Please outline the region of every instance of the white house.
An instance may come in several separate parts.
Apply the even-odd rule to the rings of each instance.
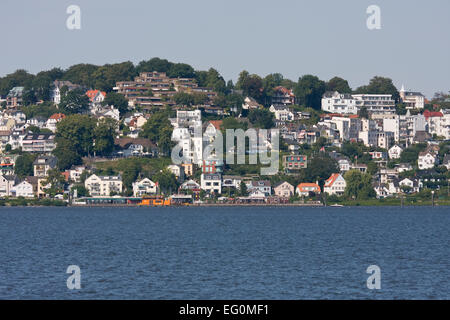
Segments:
[[[358,110],[358,102],[349,94],[341,94],[337,92],[327,92],[323,95],[322,99],[322,103],[321,107],[323,111],[326,111],[331,113],[348,114],[357,114]]]
[[[47,121],[45,127],[53,132],[56,132],[56,128],[58,123],[64,119],[66,117],[65,114],[60,113],[56,113],[52,115],[51,115]]]
[[[94,174],[86,179],[85,183],[85,187],[89,192],[91,196],[111,196],[114,192],[114,194],[118,194],[122,193],[123,189],[123,184],[120,176],[98,176]]]
[[[134,197],[140,197],[146,195],[152,195],[157,193],[157,183],[156,183],[151,180],[147,178],[144,178],[143,180],[137,181],[132,184],[133,188],[133,193]]]
[[[434,167],[437,163],[437,157],[434,153],[429,151],[424,151],[426,152],[421,152],[419,153],[418,162],[418,166],[420,170],[430,169]]]
[[[330,175],[330,177],[325,181],[324,188],[324,193],[328,193],[330,195],[339,195],[337,196],[343,195],[346,187],[346,182],[342,175],[337,173]]]
[[[22,182],[14,186],[11,190],[11,192],[12,196],[19,197],[32,198],[34,197],[33,186],[32,184],[26,181],[22,181]]]
[[[286,107],[282,106],[276,106],[272,105],[269,110],[270,112],[274,113],[275,119],[281,121],[293,121],[295,116],[293,115],[295,114]]]
[[[13,175],[0,175],[0,196],[11,196],[11,192],[14,186],[18,181],[17,176]]]
[[[222,181],[221,174],[214,173],[216,174],[202,174],[201,177],[201,189],[211,193],[214,192],[221,194],[222,188]]]
[[[400,93],[401,102],[405,104],[407,109],[423,109],[425,105],[425,99],[424,95],[419,92],[416,92],[406,91],[403,85],[402,86],[402,87],[399,93]]]
[[[270,196],[272,191],[271,185],[270,181],[266,180],[262,180],[260,181],[251,181],[246,183],[247,190],[250,192],[253,190],[257,189],[258,190],[265,194],[266,196]]]
[[[396,145],[395,145],[388,150],[388,154],[390,159],[399,159],[403,150],[400,146]]]

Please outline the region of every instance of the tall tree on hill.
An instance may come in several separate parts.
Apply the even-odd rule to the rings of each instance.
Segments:
[[[294,92],[300,104],[306,107],[310,107],[317,110],[321,110],[321,101],[322,97],[326,90],[326,86],[325,82],[321,80],[317,77],[312,75],[305,75],[299,78],[298,82],[294,89]]]
[[[66,114],[75,114],[82,113],[88,110],[89,106],[89,98],[82,89],[75,89],[65,93],[61,98],[61,103],[60,101],[59,108]]]
[[[391,94],[394,100],[399,101],[400,97],[399,93],[397,89],[394,85],[392,79],[378,76],[371,79],[369,84],[366,86],[362,86],[356,89],[355,93],[364,94]]]
[[[329,80],[326,84],[326,91],[336,91],[340,93],[352,93],[352,91],[348,83],[348,81],[343,79],[339,77],[333,77],[333,78]]]

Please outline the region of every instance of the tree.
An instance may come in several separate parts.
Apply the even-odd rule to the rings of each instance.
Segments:
[[[249,120],[254,126],[265,129],[269,129],[273,127],[274,125],[274,114],[267,110],[257,109],[253,109],[255,110],[250,110],[248,117]]]
[[[298,82],[294,89],[294,92],[300,104],[317,110],[321,110],[321,101],[322,97],[325,92],[326,88],[325,82],[320,80],[318,77],[311,75],[306,75],[299,78]]]
[[[33,163],[36,157],[35,155],[28,153],[24,153],[24,154],[18,157],[15,163],[14,169],[15,173],[19,178],[23,179],[23,178],[28,176],[32,176],[34,172],[33,167]]]
[[[251,75],[246,78],[241,86],[244,94],[246,96],[252,97],[260,103],[264,103],[265,101],[265,95],[263,83],[262,79],[257,75]]]
[[[113,119],[109,118],[104,118],[99,120],[94,130],[94,134],[95,142],[94,150],[97,154],[102,155],[109,155],[114,149],[114,138],[116,131],[117,126],[117,122]]]
[[[85,156],[93,152],[93,148],[92,145],[94,136],[93,135],[96,124],[96,120],[86,115],[80,115],[76,114],[74,115],[69,115],[58,123],[55,138],[57,145],[57,150],[60,146],[59,145],[63,141],[67,141],[67,149],[71,150],[81,156]]]
[[[240,196],[244,196],[242,197],[248,196],[248,194],[247,187],[244,181],[241,181],[240,185],[240,189],[239,192]]]
[[[171,150],[172,144],[171,137],[173,128],[169,121],[167,112],[157,112],[151,116],[149,120],[145,123],[140,134],[141,137],[147,138],[155,144],[157,144],[159,148],[162,153],[166,153]]]
[[[123,63],[111,64],[107,64],[96,69],[92,74],[92,80],[94,83],[93,87],[103,91],[110,92],[115,85],[117,81],[128,81],[132,80],[137,74],[134,66],[132,62],[128,61]]]
[[[366,173],[367,174],[363,174],[358,170],[351,170],[346,173],[344,177],[346,182],[346,188],[344,193],[346,197],[353,199],[367,199],[374,196],[375,193],[371,184],[371,178],[370,174]]]
[[[183,63],[175,63],[177,64],[172,64],[167,74],[169,77],[174,78],[193,78],[195,77],[195,73],[194,69],[190,65]]]
[[[23,93],[22,97],[24,106],[28,106],[34,104],[38,101],[37,100],[35,93],[31,87],[25,87]]]
[[[320,185],[334,173],[339,172],[339,167],[336,161],[327,155],[328,154],[321,153],[311,158],[311,159],[308,163],[308,168],[301,171],[300,179],[305,182],[313,182],[318,181]]]
[[[358,110],[358,115],[362,118],[369,119],[369,114],[367,108],[368,107],[361,107],[359,111]]]
[[[114,92],[108,92],[106,96],[104,102],[103,100],[102,105],[106,105],[113,106],[118,109],[121,115],[125,114],[128,110],[128,100],[122,94]]]
[[[194,99],[193,95],[183,92],[177,92],[173,97],[173,98],[177,105],[179,105],[190,106],[194,104]]]
[[[243,86],[245,82],[250,75],[248,71],[244,70],[239,74],[238,81],[236,83],[235,88],[239,90],[243,90]]]
[[[170,194],[178,189],[177,177],[170,171],[168,169],[164,169],[153,176],[153,180],[157,182],[158,182],[159,188],[162,193],[166,194]]]
[[[340,93],[352,93],[352,91],[348,83],[348,81],[343,79],[339,77],[335,77],[331,79],[326,83],[326,91],[336,91]]]
[[[91,88],[95,87],[95,80],[93,76],[95,72],[100,67],[95,65],[89,64],[78,64],[72,66],[68,68],[64,75],[63,80],[67,80],[80,85]]]
[[[360,87],[356,89],[356,93],[365,94],[391,94],[394,100],[399,101],[400,96],[397,88],[393,85],[392,79],[376,76],[371,79],[369,85]]]
[[[124,185],[126,189],[126,193],[127,195],[131,195],[133,191],[132,185],[136,180],[137,179],[142,168],[139,162],[134,159],[132,161],[128,161],[126,166],[123,171],[122,176],[122,180]]]
[[[171,68],[173,64],[174,63],[172,63],[165,59],[161,59],[157,57],[156,57],[146,61],[145,60],[140,62],[136,68],[136,69],[138,73],[145,72],[151,72],[155,71],[160,72],[165,72],[167,73]]]
[[[45,193],[53,197],[57,194],[61,193],[64,191],[65,179],[58,169],[49,169],[47,178],[43,182]]]
[[[82,89],[76,89],[69,91],[61,97],[61,101],[58,107],[66,114],[75,114],[82,113],[88,110],[89,106],[89,98]]]
[[[82,164],[82,159],[80,155],[76,150],[76,146],[69,140],[64,138],[59,138],[58,140],[57,147],[53,150],[53,154],[58,160],[57,165],[60,170],[65,170],[70,169],[73,165],[77,165]]]

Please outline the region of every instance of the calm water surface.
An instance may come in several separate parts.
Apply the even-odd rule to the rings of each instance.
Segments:
[[[371,207],[341,208],[271,208],[265,207],[237,208],[0,208],[0,299],[260,299],[450,299],[450,207],[425,208]],[[68,291],[66,270],[69,265],[78,265],[81,269],[81,290]],[[367,267],[374,264],[381,268],[381,290],[367,290]]]

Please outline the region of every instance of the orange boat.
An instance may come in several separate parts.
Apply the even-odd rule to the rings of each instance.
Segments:
[[[170,206],[171,202],[170,203],[170,199],[166,199],[162,196],[146,196],[145,198],[144,196],[139,204],[141,206]]]

